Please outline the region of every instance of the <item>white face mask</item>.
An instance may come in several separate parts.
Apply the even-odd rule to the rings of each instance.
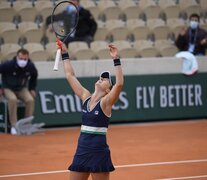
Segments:
[[[23,68],[27,65],[28,61],[28,60],[17,59],[17,63],[19,67]]]
[[[198,22],[196,21],[190,21],[190,25],[191,29],[196,29],[198,26]]]

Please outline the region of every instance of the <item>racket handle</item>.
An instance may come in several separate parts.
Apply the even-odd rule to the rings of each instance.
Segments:
[[[61,58],[61,49],[58,49],[56,53],[55,63],[53,69],[54,71],[58,71],[58,68],[59,62]]]

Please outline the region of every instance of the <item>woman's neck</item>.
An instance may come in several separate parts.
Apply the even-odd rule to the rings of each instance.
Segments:
[[[92,95],[91,97],[91,101],[96,102],[97,102],[104,96],[103,93],[95,91]]]

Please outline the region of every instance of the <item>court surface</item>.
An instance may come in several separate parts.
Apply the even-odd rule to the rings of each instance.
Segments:
[[[207,119],[202,120],[195,120],[175,121],[156,123],[144,123],[117,125],[110,125],[108,132],[108,143],[110,147],[112,155],[112,159],[116,169],[111,175],[111,180],[170,180],[191,179],[202,180],[207,179]],[[74,128],[54,129],[47,130],[43,133],[37,134],[30,136],[12,136],[8,134],[0,134],[0,179],[19,180],[60,180],[69,179],[69,171],[66,170],[72,159],[76,148],[80,127],[72,127]]]

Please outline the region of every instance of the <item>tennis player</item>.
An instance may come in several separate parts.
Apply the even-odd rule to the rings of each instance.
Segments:
[[[92,94],[85,88],[79,82],[75,75],[73,67],[71,65],[67,51],[67,49],[64,44],[60,42],[59,46],[62,50],[62,58],[64,66],[65,75],[68,82],[75,93],[82,101],[82,122],[80,135],[79,137],[77,149],[72,163],[69,167],[70,173],[70,180],[87,180],[91,174],[93,180],[109,180],[110,172],[115,170],[112,162],[109,147],[107,144],[106,136],[110,117],[112,112],[112,107],[117,100],[122,89],[124,81],[121,64],[118,54],[117,48],[113,45],[109,45],[109,52],[113,60],[114,66],[116,83],[113,85],[110,74],[110,72],[106,71],[102,72],[99,78],[95,84],[95,89]]]

